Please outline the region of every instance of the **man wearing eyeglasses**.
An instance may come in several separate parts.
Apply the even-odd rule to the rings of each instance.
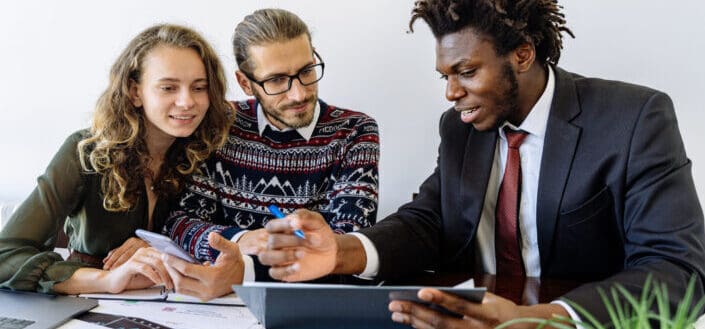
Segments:
[[[277,205],[285,215],[303,208],[319,213],[336,233],[346,233],[375,224],[377,209],[379,141],[376,121],[365,114],[332,106],[318,98],[318,82],[323,78],[325,65],[321,57],[313,48],[308,28],[302,20],[293,13],[279,9],[261,9],[247,16],[234,30],[233,46],[238,68],[236,78],[243,91],[254,99],[234,103],[236,114],[226,144],[201,167],[202,174],[194,176],[167,221],[164,232],[201,261],[214,262],[213,266],[187,264],[172,257],[166,260],[177,291],[207,299],[231,292],[230,284],[242,282],[242,265],[230,248],[222,254],[209,244],[209,233],[214,232],[236,243],[243,254],[255,255],[266,246],[268,235],[262,226],[275,216],[267,209],[271,205]],[[253,279],[254,273],[250,258],[245,255],[245,279]],[[266,268],[258,266],[257,277],[266,276]]]

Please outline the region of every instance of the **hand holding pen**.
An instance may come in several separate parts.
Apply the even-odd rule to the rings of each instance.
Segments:
[[[281,219],[285,217],[285,216],[281,211],[276,205],[272,204],[268,208],[271,213],[277,218]],[[305,235],[303,231],[299,229],[295,229],[293,233],[298,237],[302,239],[305,239]]]
[[[269,220],[265,226],[269,236],[267,248],[258,254],[259,261],[264,265],[270,266],[269,275],[273,278],[285,281],[303,281],[310,280],[331,274],[335,270],[338,258],[337,254],[339,249],[338,241],[343,235],[336,234],[320,213],[304,209],[298,209],[295,213],[289,214],[286,220]],[[300,235],[292,236],[292,231],[297,229],[301,229],[302,233],[305,232],[305,239]],[[354,237],[348,237],[347,241],[360,241]]]

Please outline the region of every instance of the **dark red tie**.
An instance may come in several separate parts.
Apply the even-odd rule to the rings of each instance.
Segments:
[[[518,223],[521,177],[521,171],[519,147],[527,135],[525,132],[512,130],[505,126],[504,130],[508,143],[507,160],[504,175],[500,187],[497,203],[495,225],[495,239],[496,271],[496,275],[524,276],[525,272],[521,252],[517,227]]]

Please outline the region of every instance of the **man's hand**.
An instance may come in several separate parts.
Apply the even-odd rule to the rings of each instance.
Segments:
[[[202,265],[188,263],[176,257],[164,254],[162,258],[173,281],[176,292],[197,297],[204,301],[208,300],[231,293],[233,284],[242,284],[244,273],[244,265],[240,251],[237,244],[224,238],[215,232],[211,232],[208,237],[210,246],[221,252],[213,265],[206,263]]]
[[[548,318],[555,316],[570,317],[565,309],[559,305],[551,304],[539,304],[532,306],[519,306],[509,300],[487,292],[482,303],[474,303],[430,287],[419,290],[418,296],[420,299],[443,307],[452,312],[463,315],[462,319],[443,314],[430,308],[413,302],[396,300],[389,303],[389,309],[392,313],[392,320],[418,328],[493,328],[507,321],[521,317]],[[536,327],[535,323],[524,322],[508,327],[512,329],[531,328]]]
[[[237,242],[240,249],[243,254],[250,255],[256,255],[262,251],[266,250],[269,236],[268,232],[263,228],[246,232],[242,235]]]
[[[286,281],[303,281],[315,279],[332,273],[336,266],[338,247],[335,234],[319,213],[300,209],[280,220],[272,220],[268,222],[265,228],[269,234],[269,240],[266,250],[258,254],[259,260],[262,264],[271,266],[269,272],[270,276],[276,279]],[[296,229],[301,229],[305,235],[305,239],[299,238],[292,233]]]
[[[103,261],[104,264],[103,269],[106,270],[110,270],[118,267],[123,264],[127,261],[136,253],[138,249],[150,247],[147,243],[141,239],[136,237],[131,237],[122,244],[121,246],[110,251]]]

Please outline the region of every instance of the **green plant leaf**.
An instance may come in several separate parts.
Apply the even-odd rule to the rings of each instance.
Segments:
[[[695,276],[691,276],[686,292],[682,300],[678,305],[676,313],[673,318],[674,326],[676,328],[686,328],[691,326],[693,324],[688,319],[693,317],[693,313],[700,313],[693,312],[691,310],[689,315],[689,309],[692,303],[694,293],[695,283]],[[701,302],[700,300],[698,304]]]
[[[515,319],[505,322],[498,326],[493,329],[502,329],[517,323],[533,323],[537,324],[536,329],[542,328],[548,325],[552,326],[558,329],[576,329],[572,325],[576,325],[580,323],[579,321],[577,322],[569,318],[562,318],[562,316],[560,321],[559,318],[544,319],[540,318],[519,318]],[[568,321],[571,325],[562,323],[562,321]],[[591,327],[583,327],[586,329],[594,329]]]
[[[580,316],[586,319],[591,326],[595,329],[606,329],[590,312],[580,305],[570,300],[564,299],[574,310],[578,312]],[[598,291],[602,290],[598,287]],[[603,293],[604,295],[604,290]],[[603,301],[604,303],[604,298]]]
[[[563,298],[585,321],[577,321],[567,317],[557,316],[550,319],[524,318],[511,320],[497,327],[498,329],[505,328],[513,324],[524,322],[536,323],[538,328],[542,328],[548,325],[561,329],[572,329],[571,325],[580,326],[586,329],[651,329],[651,322],[659,323],[659,329],[694,329],[694,325],[698,318],[705,308],[705,297],[701,298],[694,306],[693,304],[697,279],[695,275],[691,276],[683,298],[678,304],[674,313],[672,315],[667,286],[663,283],[656,282],[650,274],[645,281],[642,291],[638,298],[623,286],[615,283],[609,290],[609,294],[601,287],[596,288],[611,321],[602,324],[586,309],[570,300]]]
[[[614,308],[608,297],[602,288],[598,286],[598,292],[611,320],[612,325],[616,329],[622,329],[625,317],[622,310],[619,300],[614,290],[612,290],[612,295],[614,302]]]
[[[695,305],[688,319],[687,323],[694,324],[696,324],[695,323],[702,312],[705,306],[705,298],[703,298]]]
[[[666,319],[669,319],[669,321],[660,321],[660,329],[668,329],[669,324],[670,320],[670,306],[668,300],[668,293],[667,286],[663,283],[655,286],[654,293],[656,297],[657,304],[659,315]]]

